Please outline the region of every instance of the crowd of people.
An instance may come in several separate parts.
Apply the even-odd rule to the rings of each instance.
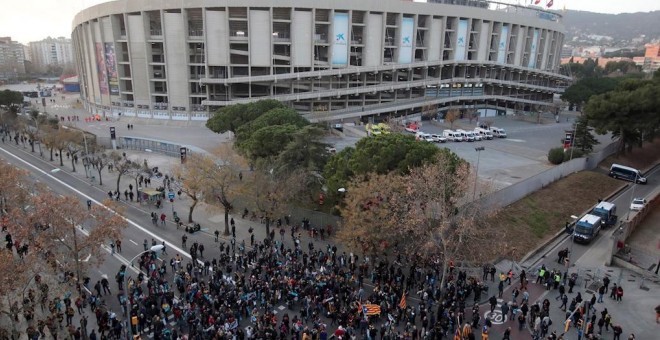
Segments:
[[[359,338],[372,339],[442,339],[466,332],[464,339],[474,338],[462,325],[467,324],[486,335],[492,325],[489,320],[480,320],[478,305],[486,286],[476,278],[449,267],[444,289],[440,289],[442,267],[437,258],[413,254],[396,254],[390,257],[346,253],[323,241],[323,250],[311,240],[304,246],[302,238],[303,228],[312,230],[308,222],[299,226],[280,226],[280,235],[291,235],[275,239],[273,232],[249,248],[244,242],[218,243],[211,255],[200,252],[201,243],[194,242],[189,249],[192,260],[179,254],[159,258],[160,254],[148,251],[138,261],[141,272],[133,279],[123,265],[115,277],[118,287],[117,298],[133,335],[149,335],[156,339],[325,339],[333,337],[339,339]],[[100,338],[110,338],[130,330],[122,329],[116,315],[108,313],[97,315]]]

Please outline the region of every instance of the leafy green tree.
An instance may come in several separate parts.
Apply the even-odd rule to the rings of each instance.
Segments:
[[[246,104],[239,104],[223,107],[212,116],[206,123],[207,128],[217,133],[224,133],[228,131],[235,133],[242,126],[254,120],[265,113],[273,109],[286,107],[281,102],[274,100],[262,100],[257,102]]]
[[[329,196],[334,196],[339,188],[346,188],[351,180],[360,180],[369,173],[386,174],[393,171],[403,175],[411,169],[419,166],[427,162],[433,162],[434,157],[439,153],[446,153],[452,161],[452,166],[461,159],[447,149],[440,149],[431,143],[422,141],[417,141],[413,136],[400,134],[388,134],[361,139],[354,148],[347,148],[331,157],[324,169],[324,175]]]
[[[657,115],[657,108],[660,103],[660,86],[654,81],[646,81],[634,79],[623,81],[617,90],[591,98],[585,109],[589,120],[597,133],[602,134],[611,132],[613,137],[620,141],[619,153],[632,150],[633,145],[642,145],[644,132],[654,134],[659,126]]]
[[[23,102],[23,94],[20,92],[16,91],[12,91],[7,89],[8,90],[0,91],[0,105],[7,106],[8,108],[12,106],[20,106]]]
[[[284,145],[285,147],[292,139],[294,133],[300,128],[294,125],[274,125],[264,127],[253,133],[250,139],[244,142],[239,148],[247,157],[254,161],[259,162],[265,160],[270,160],[279,155]]]
[[[586,115],[581,115],[573,125],[573,129],[575,133],[574,140],[574,147],[578,147],[582,152],[591,152],[595,145],[599,144],[599,142],[592,133],[593,129],[588,126],[588,119]]]
[[[239,150],[246,151],[245,147],[251,143],[251,139],[254,134],[263,128],[281,125],[289,125],[301,128],[309,124],[309,122],[293,109],[287,108],[275,108],[254,119],[254,120],[243,125],[236,131],[236,139],[235,144]],[[284,145],[279,145],[280,149]]]
[[[602,94],[614,90],[624,78],[586,78],[580,80],[566,89],[566,91],[562,94],[561,99],[570,103],[571,104],[581,106],[589,100],[594,95]]]
[[[611,61],[606,64],[604,70],[604,74],[610,74],[616,72],[621,72],[622,74],[635,73],[641,72],[641,68],[632,61],[624,60],[619,61]]]
[[[324,133],[323,129],[312,125],[308,125],[297,131],[293,135],[291,140],[283,149],[277,158],[276,163],[277,168],[281,171],[293,171],[297,169],[305,169],[317,172],[321,172],[327,161],[330,156],[328,150],[329,145],[320,140]]]

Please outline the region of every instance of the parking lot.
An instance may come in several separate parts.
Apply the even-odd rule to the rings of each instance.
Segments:
[[[532,176],[553,166],[547,160],[547,154],[550,148],[562,146],[560,142],[566,130],[570,130],[576,117],[576,113],[566,113],[561,115],[559,123],[536,124],[518,120],[512,117],[489,117],[488,120],[493,122],[492,126],[506,129],[507,138],[496,138],[489,140],[470,142],[449,142],[436,145],[440,147],[447,147],[464,159],[476,166],[479,159],[479,166],[478,173],[481,182],[491,182],[493,189],[500,189]],[[432,134],[442,134],[443,130],[450,128],[449,124],[432,123],[425,121],[419,131]],[[453,129],[473,130],[478,124],[476,120],[471,123],[467,119],[454,122]],[[595,146],[595,151],[599,150],[610,141],[610,136],[597,136],[601,144]],[[478,152],[474,149],[481,146],[485,147],[483,151]]]

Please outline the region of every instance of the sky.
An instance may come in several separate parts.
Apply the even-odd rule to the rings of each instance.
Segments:
[[[2,0],[0,6],[0,36],[9,36],[14,40],[23,43],[40,40],[49,36],[54,37],[71,37],[71,23],[76,13],[85,8],[108,1],[109,0]],[[654,0],[554,0],[553,9],[561,10],[565,5],[566,9],[579,10],[607,13],[636,12],[646,12],[660,9],[660,1]],[[531,0],[498,0],[502,2],[528,4]],[[545,4],[549,0],[541,0],[541,4]]]

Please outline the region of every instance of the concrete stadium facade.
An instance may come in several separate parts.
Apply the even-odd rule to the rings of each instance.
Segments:
[[[342,121],[381,115],[414,113],[424,106],[437,104],[440,109],[450,107],[496,108],[504,111],[519,108],[548,109],[559,85],[569,79],[559,74],[560,57],[564,34],[561,15],[542,9],[477,0],[437,0],[433,3],[416,3],[398,0],[165,0],[119,0],[91,7],[78,13],[74,19],[72,36],[76,61],[80,77],[82,100],[91,112],[106,115],[178,120],[205,120],[219,107],[271,98],[287,103],[312,121]]]

